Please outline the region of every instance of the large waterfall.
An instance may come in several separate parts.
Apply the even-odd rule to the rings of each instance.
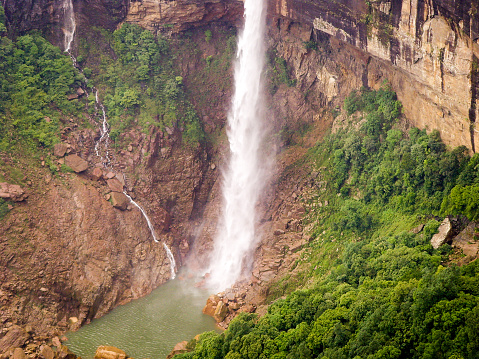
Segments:
[[[76,28],[76,24],[74,14],[74,10],[72,0],[64,0],[62,5],[63,17],[63,25],[62,29],[64,36],[64,51],[70,53],[71,51],[71,44],[72,44]]]
[[[256,221],[255,207],[265,180],[261,169],[260,148],[263,137],[262,104],[262,76],[265,55],[264,34],[266,12],[264,0],[245,0],[245,25],[238,41],[237,61],[235,65],[235,92],[232,105],[232,109],[228,119],[228,137],[230,144],[230,155],[229,164],[224,176],[223,191],[223,209],[210,266],[210,284],[214,289],[223,290],[239,279],[244,269],[248,267],[251,250],[257,239],[255,231]]]

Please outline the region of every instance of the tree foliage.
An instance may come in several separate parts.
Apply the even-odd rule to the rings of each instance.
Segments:
[[[61,114],[68,115],[77,114],[81,106],[77,101],[69,101],[67,96],[80,86],[81,78],[69,58],[39,35],[35,34],[22,36],[13,41],[5,37],[0,37],[0,108],[2,115],[0,115],[0,150],[6,150],[19,141],[24,142],[32,146],[50,146],[58,140],[59,119]]]
[[[121,132],[137,123],[146,131],[152,126],[176,128],[182,132],[184,140],[192,145],[204,141],[204,134],[201,123],[192,104],[188,100],[181,76],[175,75],[177,71],[171,50],[169,40],[160,36],[156,37],[150,32],[141,28],[137,25],[125,23],[111,35],[107,34],[100,35],[106,38],[110,37],[115,56],[108,56],[105,52],[101,54],[101,66],[93,71],[92,79],[95,83],[102,84],[102,92],[107,113],[111,127],[111,136],[115,140]],[[80,50],[82,58],[92,57],[93,49],[85,44]]]
[[[413,128],[406,134],[393,126],[400,113],[400,106],[391,90],[386,87],[378,91],[364,90],[352,94],[345,102],[347,112],[363,111],[363,124],[330,135],[311,152],[310,156],[321,168],[328,185],[319,197],[322,201],[327,197],[329,204],[309,212],[315,238],[303,255],[309,285],[307,289],[299,289],[271,304],[266,315],[260,318],[242,315],[233,320],[228,330],[207,340],[191,353],[191,358],[328,358],[332,359],[421,358],[479,358],[479,341],[477,337],[479,318],[479,262],[475,261],[460,268],[453,265],[446,267],[442,265],[445,258],[443,249],[434,250],[429,242],[441,222],[430,218],[432,213],[439,214],[442,200],[450,198],[443,210],[446,215],[451,207],[458,214],[475,213],[473,188],[479,184],[476,156],[469,158],[465,147],[447,151],[437,132],[428,133]],[[425,224],[421,234],[408,231],[418,218]],[[404,219],[413,223],[403,224]]]

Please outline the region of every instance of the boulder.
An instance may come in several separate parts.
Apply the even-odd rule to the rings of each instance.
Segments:
[[[88,167],[88,162],[83,159],[77,155],[75,154],[71,154],[73,155],[68,155],[65,159],[65,164],[71,168],[74,172],[79,173],[85,171]]]
[[[463,253],[467,257],[471,259],[477,258],[479,254],[479,242],[475,236],[476,232],[476,223],[471,223],[461,232],[453,239],[452,244],[453,248],[460,248]]]
[[[52,340],[52,344],[59,350],[61,349],[62,345],[60,340],[58,336],[55,336]]]
[[[19,347],[23,346],[29,337],[28,333],[24,331],[21,327],[17,325],[13,325],[4,336],[0,340],[0,353],[4,353],[13,348]]]
[[[42,345],[40,348],[40,356],[44,359],[54,359],[54,353],[50,346],[46,345]]]
[[[228,312],[228,308],[227,307],[222,300],[217,304],[213,317],[218,323],[223,321],[225,318]]]
[[[124,351],[112,346],[99,346],[96,351],[95,355],[95,359],[124,359],[126,358],[126,354]]]
[[[103,175],[103,172],[101,168],[97,167],[95,167],[92,171],[91,176],[92,180],[97,181],[101,179]]]
[[[113,206],[114,207],[119,209],[123,211],[126,210],[130,201],[123,193],[117,192],[112,192],[111,195],[111,202]]]
[[[445,218],[444,220],[439,227],[438,232],[431,239],[431,244],[435,250],[436,249],[438,248],[442,245],[447,242],[451,239],[452,231],[452,225],[449,219],[450,218]]]
[[[172,352],[168,355],[166,359],[170,359],[174,357],[175,355],[188,352],[187,346],[188,342],[187,341],[183,341],[177,344],[176,344]]]
[[[54,145],[54,155],[57,157],[62,157],[66,154],[68,147],[68,145],[63,143],[58,143]]]
[[[211,295],[207,300],[206,304],[202,311],[203,311],[203,313],[210,316],[214,316],[214,315],[216,308],[217,305],[220,300],[220,298],[216,295]]]
[[[18,185],[13,184],[9,184],[5,182],[1,182],[3,183],[0,183],[0,198],[13,201],[15,202],[19,202],[25,200],[28,196],[22,188]]]
[[[239,312],[252,313],[254,313],[256,309],[254,305],[250,304],[246,304],[246,305],[240,308]]]
[[[416,227],[410,230],[411,233],[416,234],[421,233],[424,228],[425,225],[423,224],[421,224]]]
[[[115,192],[119,192],[122,193],[123,191],[123,185],[117,178],[107,179],[108,188],[109,187],[111,191]]]
[[[13,352],[13,359],[26,359],[26,356],[24,350],[20,348],[15,348]]]

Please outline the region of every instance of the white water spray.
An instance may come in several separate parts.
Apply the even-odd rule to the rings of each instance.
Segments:
[[[151,233],[153,238],[155,242],[159,243],[159,241],[156,236],[156,232],[155,234],[154,228],[149,218],[146,213],[141,206],[134,201],[126,192],[123,192],[133,205],[135,205],[141,212],[146,220]],[[166,252],[168,258],[170,262],[171,279],[174,279],[176,275],[176,263],[173,255],[171,251],[167,245],[163,242],[162,243],[164,248]]]
[[[264,0],[246,0],[244,5],[245,9],[245,26],[238,43],[237,61],[235,65],[235,92],[232,105],[232,110],[228,119],[229,128],[228,135],[231,155],[228,168],[224,176],[223,193],[223,211],[211,261],[210,274],[210,283],[214,289],[222,290],[234,284],[241,276],[253,246],[256,242],[255,228],[256,222],[255,206],[265,181],[261,168],[260,147],[263,138],[262,109],[262,89],[261,80],[264,64],[265,50],[264,46],[265,10]]]
[[[64,51],[70,54],[71,50],[71,45],[73,41],[76,29],[76,24],[74,14],[74,10],[72,0],[64,0],[62,4],[63,18],[63,26],[62,30],[64,35]]]

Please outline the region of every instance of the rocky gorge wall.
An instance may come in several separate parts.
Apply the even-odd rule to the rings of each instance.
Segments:
[[[403,103],[405,116],[416,127],[440,130],[443,140],[452,146],[464,145],[474,151],[477,140],[475,124],[478,115],[478,73],[477,68],[479,53],[479,15],[478,4],[473,0],[454,1],[450,0],[395,0],[359,1],[345,0],[335,1],[271,0],[268,4],[273,17],[300,24],[304,28],[311,27],[313,39],[326,34],[337,41],[330,42],[348,51],[362,69],[357,74],[365,86],[378,87],[385,80],[389,81]],[[332,83],[340,81],[341,73],[330,74],[329,78],[324,78],[323,69],[315,69],[318,73],[317,80]],[[298,64],[301,60],[292,54],[288,59],[293,65],[298,76]],[[300,40],[308,41],[307,36]],[[359,50],[355,51],[347,44]]]
[[[100,317],[116,306],[147,294],[170,278],[170,263],[162,244],[154,242],[144,216],[122,193],[124,189],[143,207],[153,223],[158,240],[167,244],[171,249],[179,266],[188,253],[195,209],[210,190],[207,177],[215,178],[215,171],[205,167],[205,154],[201,150],[182,147],[178,134],[155,131],[145,134],[133,129],[123,135],[128,144],[125,149],[110,151],[113,156],[112,166],[105,170],[94,150],[94,145],[100,134],[90,129],[76,130],[75,120],[67,121],[62,140],[50,158],[41,157],[35,160],[20,160],[2,154],[0,158],[2,165],[1,175],[8,182],[20,182],[22,189],[12,188],[21,195],[12,197],[17,203],[0,223],[0,264],[2,268],[0,292],[1,313],[0,354],[9,348],[9,329],[28,326],[30,334],[20,336],[16,346],[22,346],[30,337],[37,338],[56,335],[66,330],[74,329],[96,317]],[[65,164],[72,166],[72,173],[59,170]],[[20,179],[14,180],[11,173],[21,173]],[[59,169],[57,173],[51,173],[52,165]],[[70,161],[75,157],[79,164]]]
[[[317,139],[332,124],[326,113],[339,104],[350,91],[363,86],[379,87],[385,80],[389,81],[404,106],[404,113],[410,124],[422,128],[439,129],[444,140],[452,146],[463,145],[475,149],[474,125],[478,115],[479,78],[476,65],[478,56],[478,16],[474,1],[430,0],[401,0],[364,2],[360,0],[269,0],[269,47],[287,61],[295,86],[282,85],[271,97],[272,106],[268,115],[276,132],[284,128],[289,135],[280,146],[287,147],[305,123],[319,129]],[[117,304],[145,294],[168,278],[168,263],[162,247],[153,242],[141,214],[130,205],[124,212],[112,207],[104,197],[111,192],[105,178],[92,178],[96,164],[92,148],[97,134],[81,133],[65,139],[81,157],[88,160],[89,168],[84,174],[53,178],[45,171],[27,180],[33,182],[27,202],[14,209],[5,226],[0,229],[3,274],[0,298],[3,307],[10,309],[2,314],[3,323],[25,324],[39,317],[38,330],[44,333],[73,315],[83,322],[103,314]],[[135,130],[122,135],[130,147],[116,150],[116,172],[126,175],[126,188],[150,214],[161,239],[170,244],[177,259],[184,259],[192,250],[198,257],[206,256],[213,237],[220,200],[218,172],[212,164],[210,154],[203,149],[184,149],[179,144],[178,134],[154,130],[147,134]],[[279,274],[287,271],[296,254],[308,240],[307,232],[303,234],[301,218],[305,210],[298,198],[310,185],[321,186],[321,176],[304,173],[287,173],[286,169],[299,154],[282,153],[275,178],[288,178],[266,194],[262,224],[264,239],[257,249],[253,277],[248,285],[251,290],[245,301],[259,306],[264,295],[256,296]],[[242,2],[230,0],[151,0],[137,1],[115,0],[75,0],[74,5],[80,32],[93,25],[114,28],[122,21],[136,23],[155,32],[172,33],[214,23],[238,24],[241,20]],[[20,33],[33,29],[43,29],[54,43],[61,43],[60,0],[3,0],[10,27]],[[223,129],[229,96],[223,92],[224,109],[199,109],[205,124],[212,128]],[[197,68],[185,60],[183,73],[187,87]],[[225,144],[219,144],[215,160],[222,161],[226,152]],[[219,55],[200,48],[200,57]]]

